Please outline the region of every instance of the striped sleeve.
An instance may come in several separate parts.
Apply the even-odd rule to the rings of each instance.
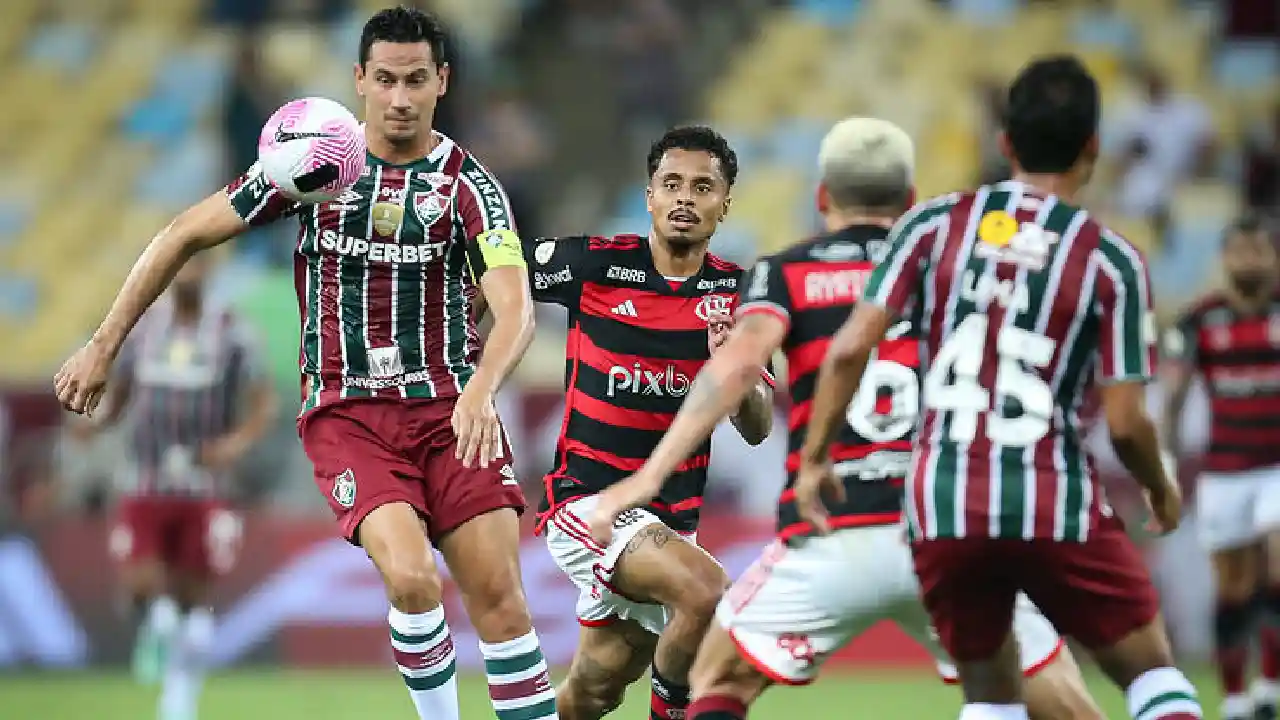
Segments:
[[[758,261],[744,276],[734,313],[736,317],[742,317],[749,314],[762,313],[775,317],[789,327],[791,319],[790,314],[791,303],[789,293],[781,272],[781,263],[777,258],[767,257]]]
[[[1161,342],[1162,357],[1171,362],[1192,367],[1197,366],[1199,354],[1199,326],[1200,314],[1194,310],[1185,313],[1177,319],[1172,327],[1164,332]]]
[[[473,277],[479,280],[489,268],[508,266],[527,268],[523,247],[519,239],[510,200],[496,177],[472,156],[466,155],[459,171],[460,186],[457,197],[457,221],[461,223],[462,234],[466,239],[466,254]]]
[[[259,163],[254,163],[251,167],[225,187],[225,191],[235,212],[250,226],[259,226],[266,225],[297,212],[303,205],[287,197],[265,176]]]
[[[896,316],[901,316],[918,294],[929,257],[929,250],[936,235],[932,232],[937,226],[936,220],[950,210],[951,203],[929,202],[912,209],[895,224],[888,237],[889,248],[872,273],[863,292],[863,300],[892,312]]]
[[[1103,231],[1094,259],[1099,268],[1095,309],[1099,323],[1100,380],[1107,383],[1122,382],[1149,382],[1154,378],[1156,362],[1156,324],[1152,304],[1148,272],[1144,258],[1129,242],[1109,231]]]

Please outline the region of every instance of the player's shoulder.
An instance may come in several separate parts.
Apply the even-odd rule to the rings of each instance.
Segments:
[[[591,253],[604,254],[616,254],[637,253],[646,247],[646,237],[635,234],[620,234],[611,236],[584,236],[586,250]]]
[[[741,265],[720,257],[712,253],[708,252],[704,262],[705,269],[703,275],[709,278],[724,277],[737,278],[742,276],[744,269]]]
[[[1231,314],[1231,305],[1225,293],[1217,288],[1203,293],[1184,306],[1178,315],[1179,322],[1197,324],[1203,322],[1205,318],[1217,315],[1225,316]]]

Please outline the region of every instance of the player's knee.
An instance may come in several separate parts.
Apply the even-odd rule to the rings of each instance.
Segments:
[[[519,637],[529,632],[532,626],[530,613],[521,587],[518,583],[496,582],[482,584],[480,588],[472,590],[472,596],[465,598],[470,619],[482,638],[493,638],[506,639]]]
[[[673,609],[676,614],[683,615],[686,620],[704,628],[709,625],[714,618],[717,606],[727,587],[727,578],[721,570],[718,574],[681,586],[679,600]]]
[[[442,596],[442,588],[440,579],[433,565],[425,560],[419,561],[405,561],[389,563],[381,570],[391,605],[402,612],[411,613],[427,612],[440,604]]]

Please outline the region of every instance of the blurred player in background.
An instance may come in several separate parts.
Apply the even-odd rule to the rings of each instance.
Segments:
[[[441,550],[479,637],[498,720],[536,720],[555,717],[554,694],[524,596],[518,567],[519,517],[525,506],[494,405],[494,393],[521,357],[531,337],[533,309],[522,251],[506,196],[496,178],[452,140],[432,130],[433,111],[449,80],[443,28],[433,16],[398,7],[375,14],[363,27],[355,73],[357,92],[364,98],[368,154],[364,176],[334,202],[302,206],[283,196],[256,167],[175,219],[147,248],[93,339],[67,362],[55,381],[60,400],[73,412],[92,412],[117,352],[136,321],[189,257],[258,225],[295,215],[300,225],[296,256],[298,301],[302,317],[301,368],[305,395],[298,425],[304,449],[314,464],[315,482],[328,501],[346,538],[362,546],[382,575],[390,602],[390,639],[397,665],[421,719],[458,719],[454,648],[442,605],[442,585],[430,546]],[[470,308],[481,287],[496,318],[483,352]]]
[[[954,681],[954,672],[930,630],[902,530],[903,480],[910,466],[911,438],[919,412],[919,339],[910,322],[902,322],[881,345],[833,450],[848,495],[832,509],[832,537],[815,537],[812,525],[798,516],[791,485],[813,400],[814,380],[828,343],[850,312],[876,259],[887,250],[888,228],[911,203],[914,149],[908,134],[888,121],[856,117],[837,124],[825,138],[820,151],[818,205],[828,232],[757,263],[744,280],[737,325],[724,348],[706,365],[661,444],[638,474],[602,493],[592,525],[596,534],[607,534],[616,513],[647,502],[663,488],[664,481],[750,388],[758,371],[780,348],[786,353],[791,396],[788,485],[779,502],[777,539],[718,605],[718,619],[701,646],[692,674],[693,698],[689,720],[745,719],[748,707],[773,682],[800,686],[814,680],[824,659],[882,619],[894,621],[936,655],[945,679]],[[1068,649],[1026,599],[1021,597],[1015,623],[1028,684],[1029,704],[1037,718],[1099,718]]]
[[[1108,676],[1125,691],[1131,716],[1140,720],[1182,720],[1202,717],[1194,689],[1173,662],[1156,595],[1143,561],[1103,496],[1080,432],[1078,413],[1083,394],[1099,383],[1111,440],[1119,459],[1145,489],[1162,531],[1175,529],[1182,511],[1177,486],[1167,476],[1153,422],[1145,412],[1145,387],[1154,373],[1156,332],[1144,259],[1127,241],[1101,226],[1071,200],[1090,177],[1098,149],[1099,94],[1095,80],[1074,57],[1053,57],[1034,61],[1019,74],[1009,91],[1002,143],[1015,168],[1013,180],[935,199],[910,210],[889,233],[890,249],[867,281],[862,300],[832,342],[818,376],[808,434],[797,464],[796,499],[801,515],[825,531],[831,523],[822,495],[836,502],[845,492],[830,459],[846,410],[878,345],[899,319],[918,319],[924,351],[924,415],[906,491],[908,530],[924,599],[942,643],[958,665],[966,701],[961,719],[1027,719],[1016,643],[1011,632],[1019,591],[1025,591],[1056,628],[1091,650]]]
[[[575,659],[557,697],[564,720],[594,720],[620,705],[627,687],[652,666],[651,719],[680,720],[688,702],[688,671],[728,580],[721,566],[695,542],[710,456],[710,442],[704,437],[692,459],[676,469],[666,492],[617,519],[611,542],[593,542],[586,527],[601,491],[638,469],[662,437],[701,366],[723,342],[732,323],[729,311],[742,269],[707,252],[711,237],[730,208],[730,191],[737,174],[737,158],[723,137],[706,126],[673,128],[653,145],[648,157],[649,182],[646,193],[653,224],[649,236],[575,237],[540,240],[527,246],[535,299],[564,305],[570,312],[566,359],[566,409],[554,469],[545,479],[546,492],[540,515],[551,555],[582,592],[575,610],[582,629]],[[744,439],[754,446],[768,435],[772,418],[771,378],[757,373],[755,386],[741,397],[732,421]]]
[[[1197,522],[1202,543],[1212,556],[1217,588],[1215,627],[1218,666],[1224,697],[1222,716],[1225,720],[1275,719],[1280,669],[1280,567],[1280,503],[1280,295],[1276,251],[1264,227],[1256,219],[1243,219],[1227,230],[1222,241],[1222,263],[1228,280],[1225,289],[1208,294],[1185,313],[1165,336],[1167,400],[1164,425],[1167,448],[1175,454],[1180,449],[1178,427],[1187,392],[1196,374],[1201,376],[1210,398],[1212,414],[1210,444],[1196,488]],[[1262,616],[1262,676],[1256,684],[1253,699],[1246,694],[1245,679],[1252,632],[1259,610]]]
[[[168,293],[143,316],[136,331],[121,348],[109,410],[94,421],[83,421],[77,429],[83,434],[110,426],[125,416],[136,480],[119,501],[118,518],[109,535],[109,552],[123,564],[122,578],[141,617],[133,667],[140,682],[163,681],[158,715],[161,720],[193,720],[216,622],[205,603],[210,579],[231,569],[239,545],[241,521],[224,503],[231,472],[247,451],[268,431],[276,408],[274,388],[262,371],[258,348],[233,310],[209,301],[204,287],[211,261],[208,253],[195,257],[178,272]]]

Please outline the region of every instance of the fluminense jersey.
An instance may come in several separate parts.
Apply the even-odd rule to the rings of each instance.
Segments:
[[[1235,472],[1280,464],[1280,291],[1275,291],[1266,310],[1257,314],[1245,314],[1236,309],[1221,292],[1211,293],[1186,312],[1166,334],[1164,344],[1167,357],[1174,362],[1185,363],[1202,376],[1210,399],[1212,415],[1210,441],[1205,462],[1206,469],[1215,472]]]
[[[474,372],[481,345],[471,311],[478,281],[490,266],[525,265],[508,199],[498,180],[477,160],[447,137],[439,136],[439,144],[427,157],[407,165],[390,165],[369,154],[360,181],[333,202],[302,206],[281,194],[256,165],[225,188],[236,212],[250,225],[263,225],[287,216],[296,216],[300,226],[295,256],[295,284],[302,323],[300,363],[305,389],[302,413],[335,401],[357,398],[429,398],[457,396]]]
[[[262,369],[257,346],[244,324],[228,307],[205,307],[196,322],[182,325],[175,320],[172,299],[163,297],[140,320],[122,348],[116,371],[133,384],[125,421],[132,459],[137,471],[128,493],[137,495],[166,494],[214,496],[223,493],[226,477],[203,466],[199,458],[204,447],[232,430],[244,410],[243,404]]]
[[[799,518],[795,505],[794,481],[811,416],[817,375],[831,341],[862,294],[876,259],[887,250],[886,229],[873,226],[856,226],[798,244],[774,256],[759,260],[744,278],[738,317],[759,313],[775,316],[788,326],[781,348],[786,357],[791,397],[786,486],[779,500],[777,531],[781,540],[811,534],[813,527]],[[844,503],[828,503],[833,528],[894,524],[901,519],[903,483],[910,467],[913,433],[919,413],[919,343],[910,320],[903,320],[889,332],[868,368],[830,452],[846,490]]]
[[[595,493],[639,470],[669,427],[701,366],[708,360],[708,320],[716,313],[730,313],[742,270],[737,266],[708,253],[698,274],[678,282],[669,281],[656,270],[648,238],[634,235],[611,237],[565,237],[528,243],[527,258],[535,300],[563,305],[569,310],[566,368],[565,416],[556,452],[555,468],[546,476],[543,513],[574,498]],[[697,527],[710,457],[710,440],[706,441],[675,471],[650,509],[672,528],[689,533]]]
[[[924,414],[907,492],[908,527],[914,538],[988,537],[1084,542],[1108,509],[1086,449],[1078,410],[1093,383],[1148,382],[1154,373],[1156,332],[1145,260],[1133,246],[1092,219],[1085,210],[1011,180],[968,193],[945,196],[915,207],[893,228],[890,251],[869,279],[863,298],[899,315],[918,304],[924,359]]]

